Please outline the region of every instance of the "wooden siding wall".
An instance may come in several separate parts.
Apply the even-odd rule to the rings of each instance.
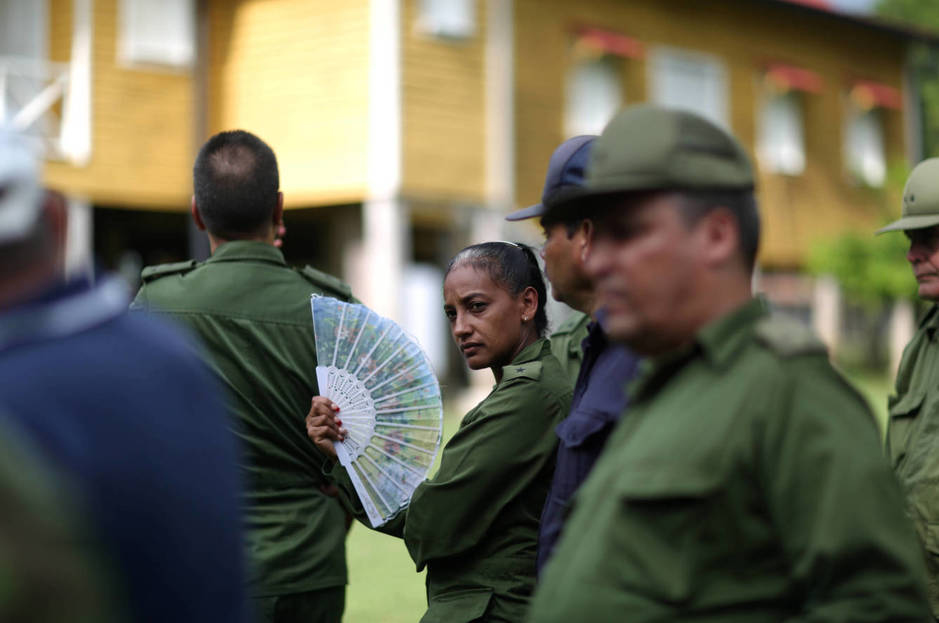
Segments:
[[[457,41],[437,38],[421,32],[418,23],[418,0],[402,0],[403,174],[402,191],[405,196],[424,198],[484,202],[486,185],[485,174],[486,143],[485,138],[485,48],[486,27],[485,1],[476,1],[476,33],[470,39]]]
[[[208,132],[240,128],[253,132],[271,145],[278,157],[282,186],[287,207],[356,202],[364,197],[367,187],[369,0],[212,0],[208,2],[209,37]]]
[[[758,193],[764,225],[761,261],[769,267],[800,266],[814,239],[848,229],[871,231],[886,219],[886,206],[894,213],[891,192],[861,188],[846,174],[842,151],[847,89],[854,78],[873,79],[901,89],[906,44],[897,37],[839,20],[758,2],[677,0],[598,0],[574,3],[563,0],[516,0],[516,44],[517,202],[524,205],[538,200],[549,154],[563,139],[564,80],[572,61],[573,29],[579,25],[591,25],[617,31],[640,40],[648,51],[658,44],[718,55],[727,69],[729,112],[732,130],[753,154],[755,142],[762,66],[768,61],[785,62],[815,71],[824,79],[823,93],[805,95],[804,121],[806,160],[805,173],[793,177],[760,172]],[[902,113],[897,111],[884,111],[888,165],[905,161]],[[626,105],[645,101],[645,59],[627,60]]]
[[[98,205],[188,211],[191,190],[191,167],[194,154],[193,133],[194,96],[192,72],[142,66],[129,67],[118,65],[117,57],[118,0],[94,0],[92,41],[92,152],[89,164],[84,167],[75,167],[63,162],[49,161],[43,177],[49,186],[82,196]],[[72,31],[72,0],[49,0],[50,61],[69,61]]]

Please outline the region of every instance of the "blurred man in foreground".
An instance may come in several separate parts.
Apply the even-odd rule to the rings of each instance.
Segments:
[[[194,166],[194,194],[191,209],[197,227],[208,232],[212,257],[202,264],[194,261],[144,268],[143,283],[132,308],[160,311],[190,326],[204,342],[208,360],[229,393],[230,425],[241,438],[247,491],[244,507],[248,529],[248,547],[254,568],[249,587],[261,620],[281,622],[339,622],[343,613],[347,575],[345,557],[346,517],[337,500],[325,493],[327,481],[321,472],[325,458],[307,439],[304,421],[311,397],[319,394],[315,375],[316,357],[310,295],[323,294],[349,300],[350,289],[335,278],[308,267],[298,271],[288,267],[276,243],[282,225],[283,203],[276,158],[270,147],[251,133],[237,131],[217,133],[201,148]]]
[[[74,484],[80,502],[87,511],[92,535],[100,544],[104,561],[115,570],[115,595],[126,595],[128,615],[134,621],[245,621],[240,523],[237,516],[238,483],[234,439],[225,429],[224,410],[212,377],[180,333],[162,322],[128,314],[125,288],[113,278],[64,280],[63,269],[66,210],[62,196],[39,188],[37,164],[23,143],[13,134],[0,134],[0,412],[8,413],[47,461]]]
[[[583,193],[554,207],[547,215],[577,212],[596,221],[586,269],[595,282],[609,335],[649,359],[630,391],[630,407],[582,489],[532,604],[531,621],[740,621],[922,621],[928,616],[921,561],[896,482],[881,454],[876,426],[862,398],[831,368],[823,346],[802,327],[769,316],[763,303],[752,298],[750,286],[759,235],[751,163],[737,141],[698,115],[654,107],[634,107],[618,114],[595,143]]]
[[[928,593],[934,616],[939,620],[939,495],[939,409],[939,312],[934,304],[922,320],[916,333],[904,352],[896,380],[895,395],[890,397],[887,431],[887,451],[895,472],[907,495],[908,511],[918,532],[928,571]],[[911,242],[907,257],[918,285],[918,296],[926,301],[939,302],[939,158],[931,158],[922,162],[914,168],[906,184],[903,195],[902,217],[877,232],[902,231]]]
[[[574,319],[561,327],[562,332],[551,336],[552,350],[576,381],[570,413],[555,429],[559,439],[555,472],[540,521],[537,565],[539,573],[550,556],[559,538],[570,501],[593,467],[617,421],[626,407],[624,388],[636,373],[638,358],[622,345],[610,344],[600,322],[591,319],[598,316],[594,287],[585,271],[585,259],[593,223],[574,212],[563,219],[545,217],[549,207],[583,186],[586,166],[595,136],[578,136],[564,142],[551,155],[541,203],[509,214],[506,219],[510,221],[539,217],[545,238],[542,255],[554,298],[575,309]]]

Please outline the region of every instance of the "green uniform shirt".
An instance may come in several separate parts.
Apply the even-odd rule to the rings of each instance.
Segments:
[[[279,249],[261,242],[237,241],[225,243],[204,263],[189,262],[145,269],[141,288],[131,308],[160,310],[188,324],[202,340],[210,364],[227,389],[234,430],[240,436],[246,487],[245,508],[248,532],[248,554],[254,568],[249,591],[256,597],[302,592],[346,584],[344,512],[338,502],[317,490],[326,481],[321,472],[325,458],[307,438],[304,421],[312,396],[319,394],[315,375],[316,355],[309,295],[316,292],[348,299],[349,293],[336,279],[309,269],[297,272],[286,265]]]
[[[8,429],[5,422],[0,422],[0,564],[0,622],[56,623],[67,621],[77,623],[103,623],[129,620],[123,613],[123,586],[114,580],[103,554],[90,536],[91,530],[82,519],[83,514],[67,486],[67,479],[55,478],[53,472],[30,448],[27,441]]]
[[[535,563],[539,518],[552,477],[557,440],[553,427],[568,413],[571,396],[571,386],[550,350],[548,340],[541,339],[524,349],[503,371],[503,377],[490,394],[463,418],[460,427],[444,448],[437,474],[416,489],[408,509],[380,529],[402,537],[419,571],[427,566],[428,609],[422,623],[458,623],[475,621],[485,614],[484,620],[518,622],[523,618],[535,581]],[[344,477],[340,484],[346,492],[350,488]]]
[[[692,347],[650,361],[631,390],[630,411],[608,441],[607,448],[577,496],[573,513],[535,596],[529,620],[541,623],[580,621],[774,623],[785,621],[903,622],[927,620],[923,566],[909,521],[904,517],[902,495],[881,452],[876,427],[866,404],[830,365],[823,347],[803,328],[786,320],[770,319],[759,301],[753,301],[703,329]]]
[[[581,312],[576,311],[571,315],[552,333],[550,339],[552,352],[561,364],[567,375],[572,386],[576,383],[583,358],[582,343],[588,333],[588,325],[591,321],[591,317]]]
[[[928,575],[928,592],[934,615],[939,620],[939,444],[939,349],[939,306],[932,306],[909,345],[905,349],[896,380],[896,395],[889,399],[889,419],[887,427],[887,450],[895,472],[907,495],[908,511],[916,527],[925,556]]]

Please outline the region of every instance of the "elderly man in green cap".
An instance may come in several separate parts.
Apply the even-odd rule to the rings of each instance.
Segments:
[[[896,394],[889,399],[889,419],[887,427],[887,451],[895,473],[906,491],[909,513],[916,527],[925,556],[928,575],[928,594],[934,615],[939,621],[939,450],[939,334],[939,306],[933,305],[925,316],[912,340],[905,349],[896,380]],[[919,298],[939,303],[939,158],[932,158],[922,162],[914,168],[903,191],[902,218],[876,232],[903,231],[911,242],[907,257],[917,282]]]
[[[740,144],[723,130],[693,113],[646,106],[626,109],[614,118],[594,145],[585,191],[553,209],[590,213],[597,223],[586,265],[607,314],[607,334],[649,359],[630,389],[630,411],[612,434],[603,454],[576,497],[571,514],[532,603],[530,621],[728,622],[837,621],[897,623],[928,620],[923,564],[912,527],[904,515],[902,494],[881,452],[876,425],[864,401],[830,365],[823,346],[802,326],[770,316],[763,302],[752,297],[750,283],[760,236],[751,163]]]

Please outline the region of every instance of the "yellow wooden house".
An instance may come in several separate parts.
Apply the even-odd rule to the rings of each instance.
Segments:
[[[779,274],[778,296],[796,305],[812,298],[805,281],[791,283],[814,239],[848,228],[871,231],[892,212],[889,173],[895,165],[919,159],[915,108],[907,68],[909,44],[922,35],[865,18],[834,12],[820,1],[746,0],[113,0],[8,0],[0,5],[0,93],[3,116],[33,134],[46,155],[46,184],[65,191],[72,200],[72,263],[78,266],[93,253],[129,275],[142,263],[176,260],[203,251],[188,223],[191,163],[199,146],[211,133],[241,127],[262,136],[277,152],[288,213],[288,259],[314,263],[351,281],[359,296],[387,315],[405,319],[425,299],[435,305],[441,264],[465,243],[512,236],[538,241],[539,231],[528,224],[507,226],[502,218],[510,209],[538,201],[549,153],[566,137],[599,131],[620,106],[647,101],[696,110],[732,131],[755,156],[765,233],[760,262],[769,284]],[[438,326],[440,313],[411,321]]]

